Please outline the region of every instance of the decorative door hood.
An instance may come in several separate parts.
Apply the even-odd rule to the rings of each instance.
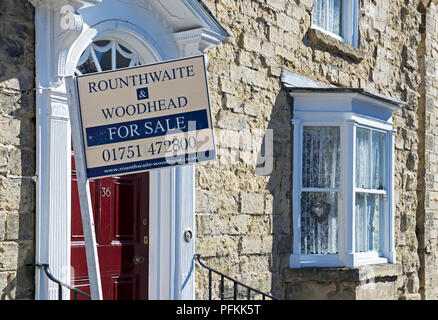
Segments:
[[[159,60],[165,60],[177,57],[194,55],[219,45],[224,39],[230,36],[229,32],[216,18],[202,0],[197,0],[68,0],[29,0],[31,4],[35,6],[36,10],[45,13],[37,15],[36,23],[46,24],[47,39],[55,39],[46,45],[53,46],[46,51],[51,51],[51,59],[47,62],[52,64],[56,74],[54,82],[60,83],[63,76],[71,75],[71,71],[66,66],[70,49],[80,37],[103,21],[113,21],[115,30],[118,26],[117,21],[121,23],[131,23],[139,25],[147,23],[148,27],[143,29],[144,36],[158,52]],[[42,18],[38,22],[38,16]]]

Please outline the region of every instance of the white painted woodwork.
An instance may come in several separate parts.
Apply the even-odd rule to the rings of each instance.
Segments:
[[[76,170],[78,195],[79,197],[82,223],[85,242],[86,257],[91,300],[103,300],[98,254],[92,203],[91,199],[90,186],[87,178],[85,154],[83,143],[82,129],[78,99],[76,93],[76,88],[73,77],[65,78],[67,90],[72,138],[74,149],[75,164]]]

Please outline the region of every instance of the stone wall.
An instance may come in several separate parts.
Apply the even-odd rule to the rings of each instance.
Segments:
[[[0,5],[0,300],[11,299],[32,299],[34,294],[34,282],[33,269],[25,266],[28,263],[32,263],[34,259],[35,200],[35,184],[32,179],[35,172],[35,91],[21,92],[34,87],[34,31],[33,8],[27,0],[1,0]]]
[[[217,161],[197,166],[196,185],[196,251],[201,254],[208,265],[264,291],[271,292],[281,298],[285,296],[284,275],[292,248],[291,203],[292,195],[292,148],[291,105],[281,87],[280,75],[281,68],[329,85],[343,87],[359,87],[409,102],[408,106],[403,108],[394,115],[394,128],[396,132],[395,185],[395,236],[397,257],[403,272],[397,281],[397,294],[400,299],[420,299],[420,289],[418,244],[416,232],[418,203],[422,200],[417,188],[422,173],[419,158],[419,137],[424,129],[419,126],[421,86],[422,82],[419,58],[422,36],[419,26],[423,23],[418,1],[388,0],[383,1],[361,0],[359,16],[360,32],[359,50],[343,45],[310,29],[313,0],[215,0],[208,0],[207,4],[213,13],[232,32],[232,37],[209,53],[210,65],[208,70],[218,157]],[[256,161],[268,128],[273,130],[274,150],[274,163],[272,174],[256,175]],[[197,270],[197,298],[205,298],[207,288],[205,271]]]
[[[354,268],[310,268],[292,269],[286,270],[285,275],[286,291],[285,298],[293,300],[324,300],[328,299],[333,300],[398,300],[398,296],[397,279],[401,272],[401,265],[397,264],[381,264],[379,265],[367,265]]]

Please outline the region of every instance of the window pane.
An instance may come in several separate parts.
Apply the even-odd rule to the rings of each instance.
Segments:
[[[356,187],[361,188],[370,189],[370,178],[371,174],[370,157],[370,130],[365,129],[361,128],[357,128],[356,133]]]
[[[324,29],[337,35],[341,36],[341,14],[342,10],[341,6],[342,0],[315,0],[312,15],[312,23]]]
[[[386,136],[385,133],[370,130],[362,128],[357,128],[356,135],[356,188],[384,190],[385,185],[385,140]]]
[[[92,73],[97,72],[97,68],[88,50],[86,50],[82,55],[80,60],[85,60],[85,61],[77,66],[77,69],[83,74]],[[87,56],[88,54],[88,58]]]
[[[112,70],[112,55],[111,50],[105,51],[101,51],[95,50],[96,54],[102,69],[102,71]]]
[[[303,166],[302,179],[303,187],[326,188],[330,188],[339,187],[340,181],[340,131],[339,127],[312,127],[308,126],[303,128]]]
[[[383,208],[382,195],[360,193],[356,193],[355,206],[355,247],[356,252],[379,251],[380,249],[380,221],[381,211]]]
[[[338,217],[338,192],[303,192],[301,199],[301,250],[303,254],[320,254],[337,253]]]
[[[100,40],[92,43],[84,52],[79,60],[76,71],[77,74],[85,74],[100,71],[99,68],[103,71],[138,65],[139,58],[132,52],[130,50],[114,41],[106,40]]]
[[[385,134],[381,132],[372,131],[372,146],[371,150],[372,154],[372,184],[371,188],[376,189],[384,189],[385,165]]]
[[[119,68],[123,68],[128,67],[131,61],[131,59],[125,57],[118,51],[116,52],[117,66]],[[124,49],[124,50],[130,52],[126,49]]]

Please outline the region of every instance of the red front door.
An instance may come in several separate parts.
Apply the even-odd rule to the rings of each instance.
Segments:
[[[90,181],[90,186],[96,233],[96,237],[101,276],[103,299],[108,300],[123,300],[148,299],[148,240],[149,218],[149,173],[143,173]],[[83,233],[74,162],[72,157],[72,220],[71,239],[72,285],[85,292],[89,293],[89,286]]]

